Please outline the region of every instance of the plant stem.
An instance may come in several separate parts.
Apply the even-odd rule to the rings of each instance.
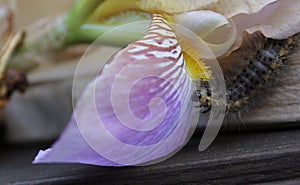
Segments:
[[[66,17],[66,27],[67,27],[69,31],[75,30],[81,26],[92,12],[98,7],[103,0],[77,0],[70,11]]]
[[[149,21],[140,21],[138,22],[130,23],[120,26],[116,26],[97,24],[85,24],[81,26],[78,30],[68,35],[67,44],[70,45],[77,43],[92,43],[95,41],[99,44],[114,46],[122,47],[139,39],[145,34],[149,25]]]
[[[4,77],[5,71],[7,70],[8,62],[8,61],[10,57],[13,53],[15,49],[22,41],[24,37],[24,32],[21,31],[15,34],[16,35],[11,35],[8,39],[4,46],[3,47],[1,51],[0,58],[0,79],[1,81]]]
[[[150,14],[140,11],[128,11],[119,13],[106,19],[101,20],[101,22],[90,22],[89,18],[100,5],[103,0],[77,0],[67,15],[51,20],[47,20],[42,28],[37,27],[35,31],[27,31],[26,37],[22,46],[18,51],[17,50],[9,64],[9,67],[18,69],[24,72],[26,72],[38,65],[42,61],[31,60],[38,57],[43,53],[55,50],[59,50],[69,45],[72,45],[80,43],[93,43],[96,39],[98,44],[110,45],[123,47],[142,37],[147,31],[151,18]]]
[[[17,69],[26,72],[38,65],[38,63],[32,60],[32,58],[41,54],[48,51],[54,50],[58,50],[66,46],[66,42],[68,35],[77,30],[84,22],[88,17],[99,5],[103,0],[77,0],[71,9],[66,16],[55,18],[57,19],[46,22],[43,28],[36,27],[38,28],[32,32],[31,30],[27,31],[26,36],[22,45],[15,53],[9,63],[9,67]]]

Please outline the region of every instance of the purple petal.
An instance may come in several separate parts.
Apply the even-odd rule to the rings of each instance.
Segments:
[[[174,33],[163,18],[159,15],[155,14],[148,32],[142,39],[130,45],[115,55],[110,62],[104,66],[99,75],[93,82],[89,84],[78,103],[71,120],[61,137],[49,150],[41,151],[35,159],[34,163],[60,162],[83,163],[104,166],[116,166],[148,164],[166,159],[184,146],[196,127],[198,115],[191,98],[193,91],[193,83],[187,74],[181,49]]]

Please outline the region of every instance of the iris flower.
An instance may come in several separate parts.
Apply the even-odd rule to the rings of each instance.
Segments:
[[[78,40],[94,37],[86,33],[98,33],[97,36],[101,36],[97,30],[105,30],[105,26],[90,26],[96,22],[105,22],[106,26],[110,24],[120,23],[146,19],[152,19],[149,28],[145,35],[115,54],[101,70],[97,76],[86,88],[77,104],[69,124],[61,136],[51,148],[39,153],[33,163],[65,162],[70,163],[80,163],[104,166],[120,166],[149,164],[163,160],[175,153],[188,141],[196,126],[199,116],[199,111],[192,100],[193,93],[197,87],[197,82],[210,82],[219,78],[221,83],[223,78],[220,69],[212,64],[212,56],[218,57],[226,55],[240,46],[245,31],[251,34],[257,31],[261,32],[267,37],[278,39],[284,39],[300,31],[300,2],[296,0],[255,0],[251,1],[239,0],[209,0],[205,1],[193,0],[128,0],[124,1],[114,0],[106,0],[94,9],[92,14],[88,15],[90,22],[79,28],[70,38],[81,35]],[[213,108],[211,112],[215,116],[212,121],[217,131],[222,121],[223,108],[216,113]],[[217,90],[213,94],[225,95],[222,84],[212,86]],[[204,43],[211,51],[212,55],[202,49],[198,43]],[[213,134],[211,128],[207,128],[205,135]],[[223,103],[218,102],[213,105],[221,108]],[[70,15],[81,7],[76,5]],[[213,140],[214,136],[210,137],[206,146]],[[79,27],[75,23],[74,29]]]

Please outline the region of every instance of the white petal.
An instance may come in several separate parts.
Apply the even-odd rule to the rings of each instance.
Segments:
[[[223,16],[217,13],[210,11],[203,10],[201,11],[193,11],[180,14],[175,14],[177,15],[172,16],[172,19],[175,23],[185,27],[189,29],[202,38],[204,38],[213,31],[223,25],[228,24],[228,20]]]
[[[174,23],[184,27],[195,33],[197,35],[202,39],[206,41],[206,43],[211,49],[214,53],[216,57],[220,56],[227,52],[232,46],[235,42],[237,33],[234,23],[232,22],[229,23],[228,19],[221,15],[217,13],[211,11],[203,10],[193,11],[175,15],[170,18],[174,21]]]
[[[300,1],[298,0],[280,0],[279,5],[275,12],[270,16],[266,19],[261,21],[257,26],[250,28],[247,30],[250,34],[258,30],[262,31],[263,34],[267,37],[273,38],[276,39],[284,39],[297,33],[300,32]]]
[[[227,17],[231,17],[241,13],[245,13],[249,14],[257,12],[262,9],[266,5],[276,1],[277,0],[140,0],[136,3],[144,10],[149,11],[156,11],[168,13],[170,14],[181,13],[188,11],[199,10],[211,10],[219,13]]]

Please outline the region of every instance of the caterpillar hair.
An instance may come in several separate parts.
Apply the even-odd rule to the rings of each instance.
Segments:
[[[256,105],[260,101],[255,101],[256,97],[263,97],[268,93],[261,93],[263,92],[267,92],[269,87],[276,82],[276,78],[284,65],[288,65],[288,59],[290,55],[299,46],[300,34],[298,34],[283,40],[278,40],[266,38],[258,32],[251,35],[245,35],[244,42],[240,48],[228,56],[219,59],[220,64],[225,77],[227,98],[226,120],[232,120],[234,119],[240,121],[241,115],[245,113],[251,106]],[[195,92],[198,97],[200,104],[199,106],[202,113],[209,112],[211,107],[211,90],[209,86],[206,82],[200,82],[201,88]]]

